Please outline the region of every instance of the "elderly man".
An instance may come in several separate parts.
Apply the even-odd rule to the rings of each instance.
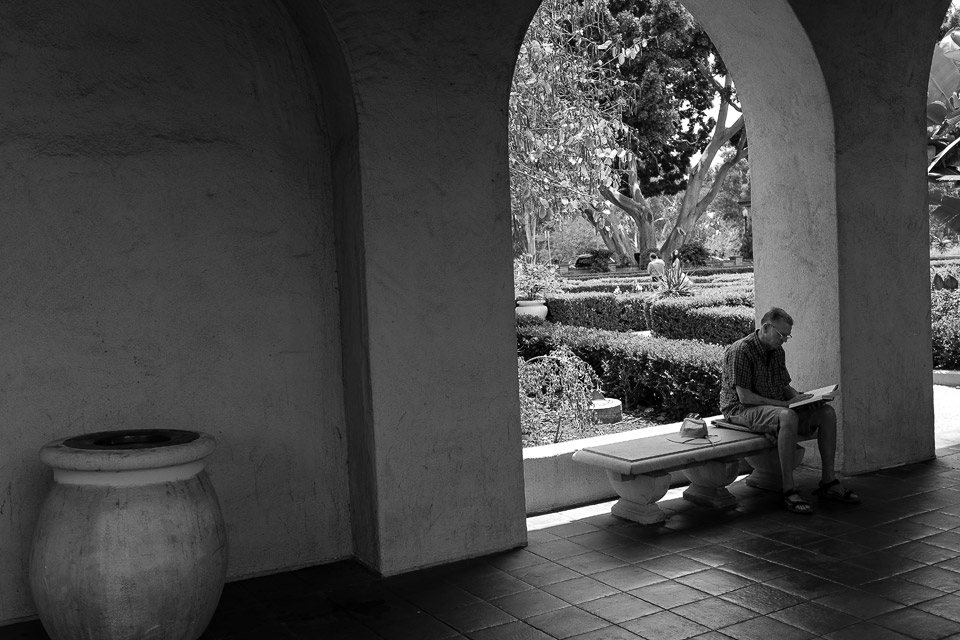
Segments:
[[[812,507],[798,493],[793,473],[793,458],[799,434],[812,435],[815,431],[822,462],[822,477],[818,488],[812,492],[821,499],[852,503],[861,501],[857,495],[841,486],[835,475],[835,459],[837,422],[835,410],[823,401],[791,409],[789,404],[809,397],[790,386],[791,379],[786,367],[783,345],[792,337],[793,318],[783,309],[773,307],[762,317],[760,328],[727,347],[724,357],[720,403],[722,412],[727,420],[764,435],[777,445],[782,473],[783,502],[787,509],[797,514],[812,514]]]

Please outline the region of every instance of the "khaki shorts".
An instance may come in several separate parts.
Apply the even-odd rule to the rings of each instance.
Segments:
[[[779,426],[779,414],[785,408],[768,405],[760,405],[758,406],[743,406],[732,414],[725,416],[728,421],[745,427],[755,432],[765,434],[776,434]],[[813,408],[803,407],[794,410],[798,417],[798,434],[804,436],[812,436],[823,422],[825,411],[834,411],[828,404]]]

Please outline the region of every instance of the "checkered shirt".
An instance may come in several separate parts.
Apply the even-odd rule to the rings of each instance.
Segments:
[[[748,389],[761,396],[777,400],[785,400],[784,388],[792,382],[785,363],[785,352],[781,346],[771,352],[764,349],[759,337],[759,332],[755,331],[749,335],[728,346],[724,355],[720,400],[720,407],[723,415],[730,415],[742,406],[736,391],[737,386]]]

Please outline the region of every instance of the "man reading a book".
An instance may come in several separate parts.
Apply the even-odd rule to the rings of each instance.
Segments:
[[[786,367],[783,345],[792,337],[793,319],[785,310],[773,306],[762,318],[760,328],[729,346],[724,356],[720,405],[726,420],[764,435],[777,446],[782,472],[783,503],[793,513],[810,514],[813,508],[798,493],[793,474],[793,458],[799,434],[816,435],[822,462],[822,477],[818,488],[812,492],[820,498],[849,503],[860,502],[857,495],[841,486],[835,475],[835,461],[837,422],[835,410],[823,400],[789,409],[790,404],[809,398],[809,394],[802,394],[790,386],[791,378]]]

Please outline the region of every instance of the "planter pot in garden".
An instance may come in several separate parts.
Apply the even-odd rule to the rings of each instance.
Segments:
[[[548,310],[544,300],[541,299],[537,300],[517,300],[516,314],[517,316],[526,315],[534,316],[542,320],[546,318]]]
[[[216,448],[213,437],[192,431],[151,429],[101,432],[53,441],[41,448],[40,461],[53,468],[54,482],[43,504],[35,532],[30,562],[30,586],[40,619],[51,640],[196,640],[203,632],[217,607],[225,577],[227,549],[225,526],[214,489],[204,469],[204,459]]]

